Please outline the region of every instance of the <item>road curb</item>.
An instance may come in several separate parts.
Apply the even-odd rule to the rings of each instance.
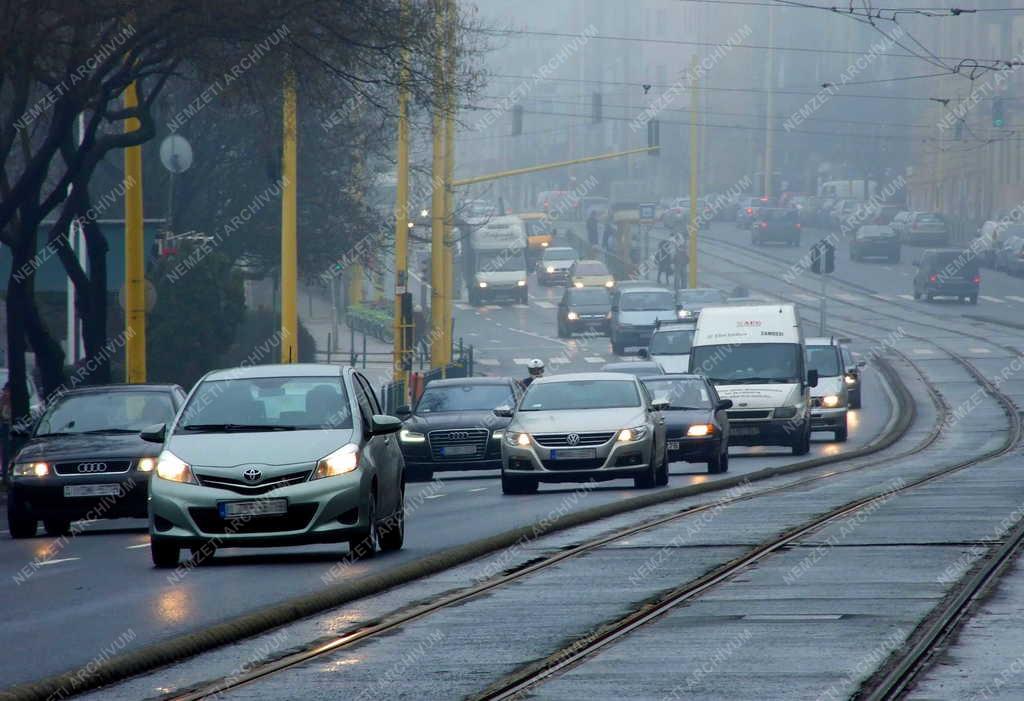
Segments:
[[[456,546],[399,566],[392,570],[331,586],[321,591],[299,596],[209,627],[149,645],[138,650],[95,660],[80,668],[0,691],[0,701],[26,701],[62,699],[166,666],[209,650],[261,634],[298,620],[454,567],[517,544],[525,544],[537,538],[581,525],[688,496],[717,491],[817,467],[867,456],[888,448],[904,436],[918,414],[912,395],[895,370],[884,358],[875,361],[896,401],[887,430],[865,446],[841,455],[820,457],[704,483],[646,493],[623,501],[604,504],[517,528],[480,540]]]

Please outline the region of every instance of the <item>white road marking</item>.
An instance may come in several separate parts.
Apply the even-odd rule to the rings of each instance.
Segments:
[[[968,348],[968,352],[982,354],[990,354],[992,350],[985,348]]]
[[[542,300],[540,301],[536,301],[535,304],[539,307],[550,309],[556,306],[553,302]]]
[[[52,565],[66,562],[79,560],[82,558],[74,557],[68,558],[63,558],[41,561],[35,564],[41,566]]]
[[[995,297],[984,295],[979,295],[979,298],[987,301],[1002,304],[1006,303],[1005,300]]]
[[[806,301],[815,301],[819,298],[812,295],[801,293],[793,293],[792,296],[799,299]]]
[[[529,305],[527,304],[515,304],[514,303],[513,308],[520,309],[529,309]]]
[[[145,548],[149,547],[150,543],[142,543],[144,544],[139,544],[130,546],[126,546],[125,550],[126,549],[138,549]]]
[[[517,365],[525,365],[529,362],[530,358],[514,358],[513,363]]]
[[[766,621],[792,621],[815,620],[836,620],[842,618],[842,614],[748,614],[743,616],[743,620]]]
[[[454,303],[455,308],[456,308],[460,310],[470,310],[474,308],[470,305],[463,303]]]
[[[1006,299],[1012,300],[1012,301],[1020,303],[1024,303],[1024,297],[1010,295],[1006,295]]]
[[[863,298],[859,296],[847,293],[837,293],[837,297],[844,300],[849,301],[861,301]]]
[[[913,354],[922,355],[929,355],[934,354],[935,351],[931,349],[921,348],[915,348],[910,350]]]
[[[567,364],[572,363],[570,359],[564,356],[555,356],[549,358],[549,365],[554,366],[562,364]]]
[[[490,366],[496,366],[500,365],[500,361],[496,359],[492,358],[480,358],[478,357],[473,360],[481,365]]]
[[[425,495],[424,499],[436,499],[445,496],[444,494],[436,494],[432,495]]]
[[[480,488],[476,488],[468,490],[471,493],[486,491],[487,489],[486,487],[482,487]]]
[[[902,299],[910,300],[914,300],[914,299],[913,295],[909,294],[901,294],[897,296]]]
[[[475,332],[469,332],[468,335],[472,337],[478,337],[479,335],[479,333]]]
[[[602,365],[605,361],[605,358],[598,356],[589,356],[584,358],[585,362],[595,364],[601,363]]]

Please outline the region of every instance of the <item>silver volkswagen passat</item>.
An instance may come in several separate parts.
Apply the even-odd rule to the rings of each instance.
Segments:
[[[145,440],[164,443],[150,484],[148,509],[152,560],[157,567],[177,566],[181,547],[191,548],[195,556],[208,557],[216,547],[260,547],[346,541],[354,558],[371,556],[378,550],[398,550],[404,539],[404,463],[397,441],[390,435],[402,427],[398,418],[384,415],[367,379],[351,368],[328,365],[292,364],[258,366],[209,372],[196,385],[171,425],[153,425],[141,433]]]
[[[512,418],[502,441],[502,489],[505,494],[534,493],[540,482],[595,481],[631,478],[639,489],[668,484],[668,466],[665,437],[665,423],[659,412],[668,406],[664,400],[653,400],[644,386],[635,376],[621,373],[578,373],[535,379],[516,408],[500,406],[494,413]]]

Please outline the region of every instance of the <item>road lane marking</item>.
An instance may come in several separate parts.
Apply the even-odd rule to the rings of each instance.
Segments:
[[[1002,304],[1006,303],[1005,300],[995,297],[984,295],[979,295],[979,298],[988,301],[996,303]]]
[[[547,301],[536,301],[535,304],[539,307],[550,309],[556,306],[553,302]]]
[[[992,352],[988,349],[982,348],[968,348],[968,352],[982,354],[988,354]]]
[[[435,494],[431,495],[425,495],[424,499],[436,499],[445,496],[444,494]]]
[[[1011,295],[1006,295],[1006,299],[1007,299],[1020,303],[1024,303],[1024,297],[1017,296]]]
[[[487,489],[486,487],[482,487],[480,488],[476,488],[468,490],[469,492],[473,493],[477,492],[486,491]]]
[[[914,299],[913,295],[909,294],[901,294],[897,296],[902,299],[910,300],[914,300]]]
[[[513,363],[517,365],[525,365],[529,363],[530,359],[528,358],[513,358]]]
[[[41,561],[35,564],[41,566],[52,565],[67,562],[80,560],[82,558],[76,557],[72,557],[68,558],[63,558]]]
[[[748,614],[741,617],[745,620],[758,621],[793,621],[816,620],[836,620],[842,618],[842,614]]]
[[[145,548],[149,547],[150,543],[142,543],[144,544],[139,544],[130,546],[126,546],[125,550],[126,549],[138,549]]]
[[[911,349],[912,353],[919,355],[929,355],[934,354],[935,351],[931,349],[921,348],[915,348]]]
[[[515,304],[514,303],[513,308],[520,309],[529,309],[529,305],[527,304]]]
[[[496,359],[492,358],[481,358],[477,357],[479,358],[475,358],[475,362],[487,366],[496,366],[500,365],[500,361]]]
[[[793,293],[792,296],[799,299],[806,301],[815,301],[819,298],[812,295],[801,293]]]
[[[602,357],[598,356],[589,356],[584,358],[585,362],[595,364],[599,363],[603,364],[606,360]]]

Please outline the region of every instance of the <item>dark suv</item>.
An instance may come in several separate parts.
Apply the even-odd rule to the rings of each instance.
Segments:
[[[929,249],[924,252],[920,260],[915,263],[917,271],[913,281],[913,295],[916,300],[923,296],[929,301],[936,297],[955,297],[976,305],[978,298],[981,280],[977,258],[971,252],[954,249]]]
[[[762,208],[757,211],[751,230],[752,243],[756,245],[762,244],[770,241],[783,243],[793,246],[799,246],[801,239],[801,225],[799,219],[799,211],[793,208]]]

